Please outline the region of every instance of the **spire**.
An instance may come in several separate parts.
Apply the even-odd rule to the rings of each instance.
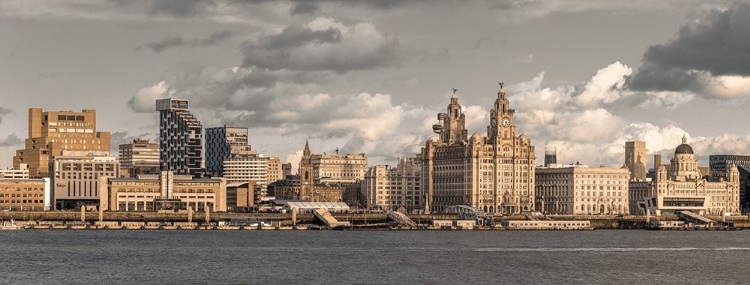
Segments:
[[[687,140],[686,133],[684,133],[682,140],[682,144],[687,144]]]
[[[308,156],[311,154],[308,141],[306,138],[306,142],[305,147],[303,153],[303,155]]]

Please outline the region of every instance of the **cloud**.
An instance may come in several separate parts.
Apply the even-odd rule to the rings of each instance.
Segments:
[[[193,16],[204,10],[210,10],[210,8],[218,4],[218,1],[206,0],[150,0],[148,3],[149,13],[153,16],[158,16],[160,15],[181,18]]]
[[[0,106],[0,123],[1,125],[3,116],[14,113],[14,111],[10,109],[4,108]]]
[[[0,140],[0,147],[12,147],[21,145],[25,142],[24,141],[18,137],[17,137],[15,133],[9,135],[9,136],[2,140]]]
[[[122,132],[117,132],[111,133],[110,139],[111,143],[111,155],[117,156],[119,151],[119,145],[129,143],[136,139],[143,139],[147,140],[152,143],[159,143],[158,133],[141,133],[137,135],[132,135],[127,131]]]
[[[164,80],[150,87],[146,87],[141,89],[135,93],[128,102],[128,107],[132,110],[136,112],[142,113],[146,113],[155,112],[156,100],[168,97],[170,94],[174,94],[174,92],[170,92],[169,87]]]
[[[295,2],[297,3],[293,3],[292,8],[290,8],[289,14],[292,15],[309,15],[314,14],[320,11],[320,7],[316,3],[312,2]]]
[[[727,99],[750,95],[750,32],[750,4],[743,2],[735,2],[731,7],[711,9],[698,15],[679,29],[676,38],[664,44],[650,46],[644,54],[642,67],[630,78],[627,85],[630,89],[642,91],[690,91],[707,98]]]
[[[233,37],[236,33],[229,30],[222,31],[217,31],[206,37],[200,37],[188,40],[185,39],[180,36],[171,36],[158,41],[150,42],[136,48],[137,51],[142,49],[144,46],[151,49],[155,53],[160,53],[170,48],[181,47],[212,46],[225,41]]]
[[[295,24],[289,26],[277,34],[263,36],[256,40],[245,42],[242,46],[242,52],[244,56],[243,66],[275,70],[333,71],[342,73],[354,70],[362,70],[397,66],[401,61],[399,42],[395,36],[385,34],[377,30],[371,23],[363,22],[347,26],[330,18],[318,18],[305,25]]]

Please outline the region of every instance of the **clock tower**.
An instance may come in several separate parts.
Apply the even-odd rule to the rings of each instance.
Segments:
[[[500,87],[493,108],[490,112],[490,124],[487,129],[488,137],[492,140],[496,140],[511,139],[515,138],[515,126],[513,123],[513,117],[515,110],[509,108],[509,102],[503,87],[504,83],[499,83]]]

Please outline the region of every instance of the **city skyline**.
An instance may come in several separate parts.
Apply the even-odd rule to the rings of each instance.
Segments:
[[[537,1],[440,2],[438,6],[419,2],[351,2],[323,1],[315,4],[294,1],[247,4],[220,1],[92,2],[86,5],[27,1],[0,3],[0,32],[11,39],[0,44],[0,67],[1,98],[6,99],[0,111],[0,166],[7,169],[14,151],[21,148],[26,135],[26,109],[72,110],[93,109],[108,116],[99,119],[97,129],[112,133],[112,149],[139,136],[158,142],[158,113],[153,110],[155,100],[170,97],[189,99],[196,117],[207,127],[231,125],[250,128],[249,141],[258,152],[296,164],[302,156],[302,141],[309,138],[319,152],[367,153],[373,164],[395,164],[396,158],[416,155],[432,133],[431,126],[456,87],[465,111],[469,134],[484,132],[498,81],[505,81],[510,102],[518,111],[515,124],[536,144],[536,165],[541,164],[545,144],[556,148],[559,163],[581,162],[592,165],[622,165],[625,140],[647,141],[648,153],[668,155],[686,134],[704,166],[710,154],[748,154],[750,135],[737,120],[747,107],[750,88],[747,53],[750,6],[745,2],[663,2],[659,4]],[[422,20],[402,16],[416,12],[423,13]],[[713,39],[725,39],[720,49]]]

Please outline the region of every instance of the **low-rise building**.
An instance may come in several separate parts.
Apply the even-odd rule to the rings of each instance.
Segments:
[[[24,163],[20,163],[18,168],[6,169],[0,169],[0,179],[4,178],[5,179],[27,179],[29,178],[29,174],[28,165]]]
[[[106,211],[148,211],[171,210],[187,210],[189,205],[195,211],[226,211],[227,201],[227,187],[226,180],[222,178],[195,178],[190,175],[176,175],[171,171],[164,171],[157,175],[141,175],[135,178],[115,178],[103,176],[99,178],[99,183],[101,195],[99,203],[101,208]]]
[[[403,207],[410,212],[424,208],[425,197],[421,185],[421,163],[419,163],[417,158],[400,158],[397,167],[391,168],[386,165],[378,165],[370,167],[366,174],[362,183],[362,189],[368,209],[374,209],[393,210]]]
[[[584,165],[575,165],[567,167],[557,167],[553,165],[549,167],[536,167],[536,209],[548,214],[629,214],[628,180],[631,172],[626,168],[590,168]]]
[[[51,204],[51,191],[49,178],[39,179],[10,179],[0,178],[0,210],[31,210],[35,211],[50,210]]]
[[[231,211],[244,212],[249,211],[253,208],[256,199],[255,194],[255,181],[247,181],[249,182],[233,183],[227,183],[227,199],[226,197],[227,204],[227,211]]]

